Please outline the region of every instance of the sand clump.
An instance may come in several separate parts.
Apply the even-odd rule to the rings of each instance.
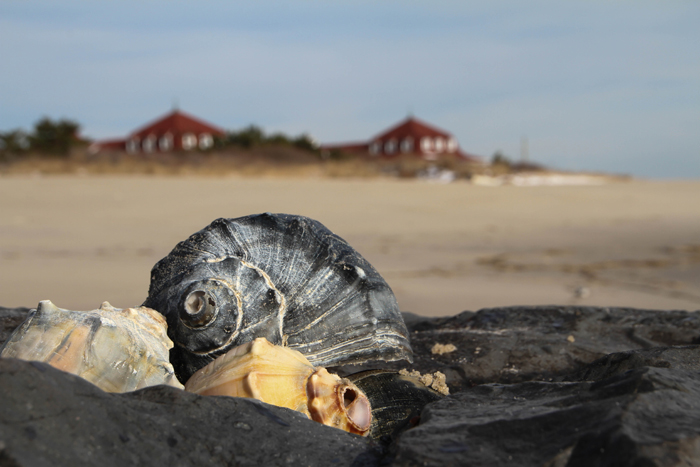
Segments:
[[[431,353],[434,355],[442,355],[453,352],[457,349],[455,345],[451,344],[445,344],[435,343],[431,349]]]
[[[446,376],[442,373],[438,371],[432,374],[428,374],[422,375],[418,370],[411,370],[403,369],[399,371],[399,375],[414,377],[418,379],[427,387],[429,387],[438,392],[444,395],[449,395],[449,388],[446,383]]]

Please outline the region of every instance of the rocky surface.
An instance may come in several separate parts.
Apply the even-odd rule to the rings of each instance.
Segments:
[[[133,465],[156,466],[303,465],[374,465],[378,463],[380,450],[372,441],[310,421],[299,412],[267,405],[250,399],[223,397],[203,397],[167,386],[157,386],[125,394],[107,394],[81,378],[61,372],[43,363],[6,359],[0,359],[0,466],[95,466],[122,466]]]
[[[677,349],[661,349],[614,354],[590,366],[587,374],[604,377],[594,382],[529,382],[510,385],[490,384],[473,387],[427,406],[423,412],[420,426],[403,433],[395,447],[396,463],[400,465],[460,465],[485,466],[498,465],[521,466],[665,466],[700,465],[700,346],[690,346]]]
[[[377,442],[319,425],[292,411],[242,399],[198,396],[162,386],[125,394],[106,394],[83,380],[42,364],[0,359],[0,466],[69,465],[118,465],[439,465],[600,466],[700,466],[700,345],[700,314],[680,311],[663,312],[615,308],[557,307],[515,307],[466,312],[451,318],[427,319],[406,315],[416,361],[410,368],[426,373],[439,370],[447,374],[452,395],[427,405],[408,430]],[[0,309],[0,336],[4,336],[26,310]],[[455,345],[455,351],[431,353],[435,343]]]
[[[700,314],[686,311],[670,311],[664,312],[634,309],[563,306],[537,306],[484,309],[477,312],[464,312],[453,317],[433,319],[404,314],[414,352],[414,363],[409,367],[422,373],[443,372],[447,377],[447,383],[453,392],[484,383],[514,383],[533,380],[550,381],[559,379],[610,353],[661,346],[700,344]],[[457,350],[447,353],[431,352],[435,344],[453,344]],[[385,368],[400,369],[409,366],[403,362],[380,365]],[[361,367],[342,367],[340,373],[347,374],[357,371]]]

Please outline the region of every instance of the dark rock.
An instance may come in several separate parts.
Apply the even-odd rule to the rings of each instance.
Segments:
[[[623,308],[607,308],[564,306],[534,306],[485,309],[475,312],[465,312],[449,318],[422,318],[415,315],[405,314],[415,361],[409,368],[425,373],[440,371],[446,375],[448,385],[453,393],[479,384],[490,383],[513,383],[536,380],[544,381],[557,380],[610,353],[663,346],[700,344],[700,314],[686,311],[658,311]],[[457,350],[444,354],[432,354],[431,349],[437,343],[454,345]],[[337,369],[340,374],[345,375],[371,368],[346,366]],[[404,363],[373,365],[378,368],[399,370],[408,366]]]
[[[647,367],[664,368],[679,368],[700,373],[700,346],[695,345],[691,346],[669,347],[661,347],[610,354],[590,364],[578,371],[561,379],[565,381],[597,381],[618,375],[630,370]]]
[[[402,434],[395,449],[396,465],[543,466],[678,466],[700,465],[700,376],[695,369],[675,368],[673,364],[671,368],[635,368],[597,382],[562,383],[530,382],[509,385],[491,384],[474,387],[429,405],[423,411],[421,425]]]
[[[0,466],[114,466],[137,465],[160,466],[301,465],[376,465],[381,453],[377,445],[370,440],[313,422],[298,412],[261,403],[250,399],[200,396],[167,386],[157,386],[126,394],[108,394],[82,379],[37,362],[31,363],[13,359],[0,359]]]
[[[511,307],[468,312],[449,318],[430,319],[407,315],[415,361],[411,368],[427,374],[439,370],[447,375],[452,395],[427,404],[419,416],[395,427],[419,425],[405,431],[394,431],[377,443],[317,424],[292,411],[242,399],[198,396],[168,387],[155,387],[123,395],[107,394],[86,382],[40,363],[0,360],[0,466],[59,465],[92,465],[99,459],[101,465],[245,465],[255,463],[317,465],[399,465],[638,466],[700,466],[700,344],[700,314],[682,311],[665,312],[615,308],[559,307]],[[0,309],[0,335],[6,336],[28,310]],[[435,343],[455,345],[455,351],[436,355],[430,351]],[[345,375],[363,368],[344,367]],[[404,365],[372,365],[397,369]]]

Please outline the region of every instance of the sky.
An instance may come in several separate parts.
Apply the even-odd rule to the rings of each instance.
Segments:
[[[628,0],[506,1],[318,0],[249,1],[125,0],[114,1],[4,0],[0,3],[0,131],[31,127],[41,117],[76,119],[84,135],[94,139],[120,137],[175,107],[232,131],[254,123],[269,132],[307,133],[322,143],[366,140],[411,114],[455,135],[464,151],[490,159],[496,151],[519,160],[523,138],[527,141],[529,159],[557,169],[612,172],[650,178],[700,178],[700,2]]]

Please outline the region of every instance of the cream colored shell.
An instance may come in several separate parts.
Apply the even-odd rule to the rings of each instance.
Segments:
[[[45,362],[61,370],[78,375],[108,392],[126,392],[149,386],[163,384],[183,388],[176,378],[168,357],[173,344],[167,336],[167,326],[163,317],[156,311],[145,307],[117,309],[105,301],[99,309],[90,311],[72,311],[58,308],[49,300],[40,302],[37,308],[22,325],[18,327],[2,348],[0,356],[10,358]]]
[[[264,338],[260,338],[234,348],[195,373],[185,384],[185,390],[203,395],[221,395],[254,398],[273,405],[289,408],[303,413],[315,421],[353,433],[363,435],[368,433],[371,421],[371,407],[364,393],[351,382],[329,373],[323,368],[316,368],[299,352],[285,347],[273,345]]]

